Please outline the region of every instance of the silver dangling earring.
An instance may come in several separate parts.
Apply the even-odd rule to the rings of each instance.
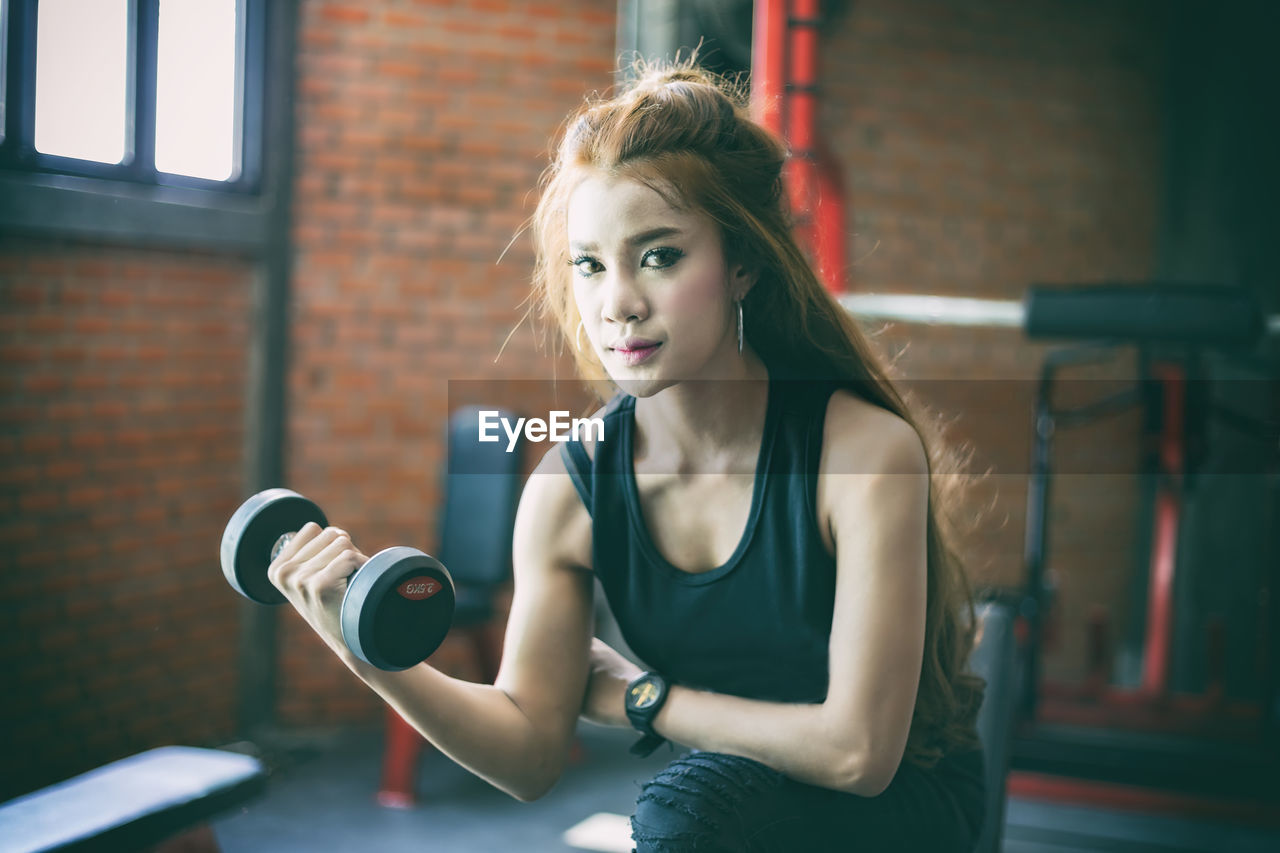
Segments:
[[[743,350],[744,336],[743,304],[741,299],[737,299],[735,303],[737,311],[737,345],[738,353],[741,354]]]
[[[583,320],[580,319],[575,335],[575,342],[577,350],[581,353],[583,349],[581,341],[582,333],[584,329],[584,325]]]

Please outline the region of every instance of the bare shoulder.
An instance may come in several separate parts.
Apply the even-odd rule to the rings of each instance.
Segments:
[[[515,567],[518,573],[523,564],[589,569],[591,565],[591,519],[567,471],[559,444],[552,444],[525,483],[516,520],[514,544]]]
[[[905,419],[844,389],[839,389],[831,396],[825,415],[820,473],[826,475],[837,474],[927,474],[928,462],[923,443],[916,429]]]
[[[868,527],[883,523],[896,528],[910,520],[923,522],[922,514],[927,506],[929,466],[923,442],[914,427],[903,418],[844,390],[838,390],[830,399],[825,417],[823,442],[816,496],[818,524],[829,552],[835,555],[838,542],[856,542]]]

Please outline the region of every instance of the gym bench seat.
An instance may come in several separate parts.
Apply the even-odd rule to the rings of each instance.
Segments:
[[[152,849],[175,836],[182,836],[183,849],[218,850],[212,831],[200,828],[206,821],[257,796],[265,786],[266,773],[260,761],[250,756],[218,750],[169,745],[139,753],[20,797],[0,805],[0,850],[4,853],[34,853],[38,851],[116,851]]]

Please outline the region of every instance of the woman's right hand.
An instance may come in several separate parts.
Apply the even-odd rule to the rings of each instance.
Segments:
[[[334,527],[320,528],[317,524],[309,522],[296,533],[269,567],[267,576],[323,640],[341,657],[345,659],[352,657],[342,636],[340,615],[349,577],[369,559],[354,546],[347,532]]]

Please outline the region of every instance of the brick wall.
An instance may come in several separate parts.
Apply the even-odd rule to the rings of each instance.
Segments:
[[[923,293],[994,299],[1020,299],[1029,284],[1149,280],[1152,274],[1162,209],[1164,93],[1169,23],[1164,5],[1155,1],[972,3],[956,0],[859,0],[823,42],[823,129],[846,173],[852,290],[871,293]],[[934,400],[941,416],[957,418],[951,434],[973,448],[977,470],[993,472],[976,490],[969,516],[982,516],[968,547],[973,578],[980,585],[1015,586],[1021,583],[1026,481],[1030,458],[1032,381],[1048,347],[1027,343],[1019,330],[868,324],[901,374]],[[1133,568],[1138,483],[1114,464],[1075,463],[1075,475],[1056,482],[1051,516],[1052,560],[1061,580],[1056,651],[1045,664],[1049,675],[1075,677],[1083,667],[1084,615],[1091,603],[1102,604],[1120,624],[1128,608],[1126,580]],[[1129,416],[1060,436],[1063,454],[1102,450],[1137,460],[1139,419]],[[1092,380],[1135,375],[1131,357],[1113,367],[1066,375]],[[968,400],[941,380],[959,380]]]
[[[351,531],[366,553],[395,543],[434,549],[450,380],[535,379],[570,375],[570,367],[538,352],[527,323],[510,336],[523,315],[533,254],[527,237],[510,243],[534,208],[536,179],[547,161],[548,142],[567,112],[589,91],[611,85],[614,62],[614,4],[594,2],[490,2],[478,3],[305,3],[300,24],[296,246],[288,463],[290,482],[322,503],[331,518]],[[294,722],[367,718],[378,712],[378,700],[343,669],[294,614],[284,616],[281,717]],[[464,648],[449,640],[432,661],[446,670],[474,674]],[[524,395],[526,412],[547,408],[532,382]]]
[[[233,260],[8,238],[0,240],[0,611],[6,629],[0,634],[0,667],[7,686],[0,716],[0,799],[158,743],[226,741],[234,730],[236,598],[228,593],[214,556],[227,510],[240,496],[251,274],[247,264]]]

